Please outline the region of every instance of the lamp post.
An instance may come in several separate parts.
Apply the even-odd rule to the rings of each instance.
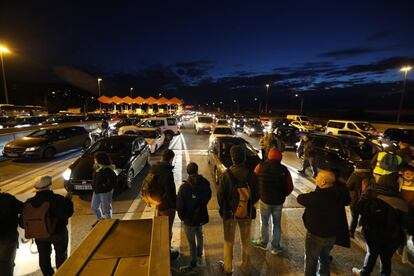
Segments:
[[[270,84],[266,84],[265,87],[266,85],[266,97],[265,110],[266,115],[268,112],[268,96],[269,92]]]
[[[2,45],[0,45],[0,55],[2,70],[3,82],[6,105],[7,104],[9,103],[8,96],[7,85],[5,71],[4,67],[3,54],[7,54],[10,53],[10,50],[6,47]]]
[[[99,98],[101,95],[101,86],[102,78],[97,78],[98,90],[98,101],[99,99]],[[99,104],[100,113],[102,113],[102,108],[101,101],[99,101]]]
[[[302,115],[303,111],[304,98],[303,95],[299,96],[299,94],[295,94],[295,97],[300,97],[301,100],[300,107],[300,115]]]
[[[399,70],[404,73],[404,80],[403,89],[401,95],[401,96],[398,113],[397,116],[397,123],[401,122],[400,121],[401,114],[403,106],[404,96],[406,88],[407,75],[408,73],[412,68],[411,66],[405,66]]]
[[[132,98],[133,87],[131,87],[130,90],[130,97]]]

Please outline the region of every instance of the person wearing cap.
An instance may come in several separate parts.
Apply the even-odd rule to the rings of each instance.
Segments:
[[[283,248],[280,243],[281,235],[281,224],[282,208],[286,198],[293,191],[293,184],[291,176],[286,166],[281,164],[282,154],[277,149],[273,148],[269,151],[267,160],[261,164],[257,165],[254,171],[257,176],[260,199],[259,204],[260,208],[261,226],[260,238],[252,241],[253,246],[266,250],[269,240],[269,220],[272,216],[273,234],[271,245],[271,254],[276,255],[283,251]]]
[[[35,239],[39,255],[39,263],[42,274],[47,276],[55,274],[51,264],[51,256],[52,244],[55,251],[55,260],[56,268],[59,268],[67,258],[68,236],[67,226],[68,220],[73,214],[73,204],[71,200],[71,193],[69,193],[64,197],[58,194],[55,194],[52,190],[52,177],[48,176],[41,176],[36,181],[34,185],[36,192],[35,196],[27,200],[25,204],[30,203],[33,207],[37,208],[47,201],[50,203],[50,216],[56,219],[57,222],[54,234],[49,239]]]
[[[198,165],[192,162],[187,165],[188,177],[180,187],[177,196],[177,212],[179,217],[184,223],[184,229],[190,248],[191,261],[189,266],[180,267],[180,272],[186,272],[194,268],[202,263],[203,247],[204,249],[203,225],[209,222],[207,206],[212,194],[209,181],[198,173]]]
[[[12,195],[5,193],[0,192],[0,219],[1,223],[0,230],[0,269],[1,275],[8,276],[12,276],[14,269],[14,261],[16,256],[16,252],[18,245],[18,234],[17,230],[18,222],[18,218],[22,211],[24,206],[24,204]]]
[[[350,232],[350,237],[354,238],[354,234],[358,224],[359,215],[356,209],[357,204],[361,196],[361,193],[366,189],[369,184],[375,183],[375,180],[373,179],[371,166],[369,161],[361,161],[356,164],[356,167],[348,179],[346,185],[349,191],[351,200],[350,208],[351,214],[351,220],[349,232]]]
[[[221,176],[217,193],[217,198],[219,206],[219,211],[220,215],[223,220],[224,240],[224,261],[218,261],[223,272],[227,275],[233,274],[233,250],[235,239],[236,226],[238,226],[240,233],[240,237],[242,244],[242,262],[240,269],[245,273],[250,273],[252,268],[250,259],[251,253],[250,229],[252,220],[256,218],[256,210],[254,206],[259,200],[259,195],[256,176],[245,166],[245,149],[240,146],[231,146],[230,153],[233,165]],[[233,188],[237,185],[248,185],[250,192],[250,196],[247,205],[248,215],[243,218],[237,218],[234,214],[232,205],[235,201]]]

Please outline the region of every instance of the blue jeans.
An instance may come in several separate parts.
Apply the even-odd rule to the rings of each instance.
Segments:
[[[184,228],[185,233],[189,244],[190,250],[191,262],[191,266],[196,266],[197,261],[197,257],[201,257],[203,253],[204,238],[203,233],[203,227],[201,226],[189,226],[185,225]]]
[[[335,244],[336,238],[335,236],[326,238],[319,237],[307,232],[306,236],[305,247],[305,276],[325,275],[326,276],[330,275],[330,263],[329,258],[330,252]],[[317,275],[318,260],[319,262],[319,272]]]
[[[282,209],[283,205],[270,205],[260,201],[260,205],[261,227],[261,235],[260,239],[262,243],[267,244],[269,240],[269,220],[271,215],[272,217],[273,228],[272,235],[273,235],[271,244],[273,249],[280,249],[281,247],[280,243],[281,235],[281,223]]]
[[[111,219],[112,217],[112,200],[113,190],[109,191],[111,192],[103,193],[93,193],[91,203],[91,208],[94,212],[99,220],[105,219],[105,215],[107,219]]]

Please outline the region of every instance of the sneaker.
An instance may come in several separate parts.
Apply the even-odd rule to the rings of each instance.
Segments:
[[[226,274],[224,275],[231,275],[234,273],[232,272],[226,272],[224,269],[224,261],[218,261],[218,263],[222,272]]]
[[[197,263],[196,261],[197,266],[204,266],[205,265],[203,261],[203,257],[201,256],[202,257],[197,257]]]
[[[260,239],[255,239],[257,240],[252,240],[252,242],[251,242],[254,247],[259,248],[265,250],[267,250],[267,244],[263,243]]]
[[[357,275],[358,276],[362,275],[362,269],[361,269],[354,267],[353,266],[352,271],[353,275]]]
[[[197,266],[188,265],[186,266],[181,266],[179,269],[181,273],[187,273],[193,271],[196,267]]]
[[[284,251],[283,247],[278,247],[280,248],[272,248],[271,253],[273,255],[277,255],[283,252]]]

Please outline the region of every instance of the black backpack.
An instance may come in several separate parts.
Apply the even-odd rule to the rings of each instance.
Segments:
[[[368,203],[366,207],[365,205],[364,221],[363,223],[366,230],[371,234],[378,238],[384,239],[389,239],[398,234],[399,222],[398,211],[383,201],[377,198],[372,198]]]
[[[386,153],[382,158],[379,163],[379,167],[387,171],[393,172],[397,172],[398,170],[399,165],[398,161],[398,157],[396,154],[390,153]]]

